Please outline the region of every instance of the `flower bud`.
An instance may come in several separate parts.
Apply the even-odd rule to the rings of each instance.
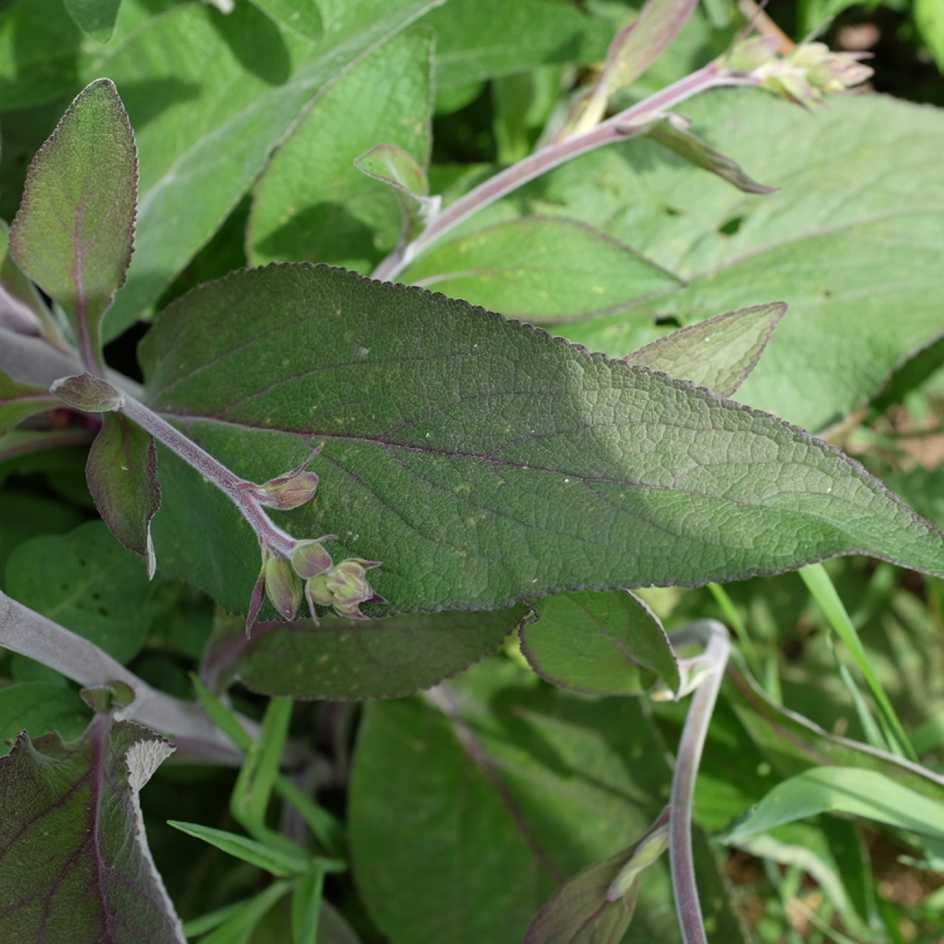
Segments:
[[[295,574],[289,561],[284,558],[270,555],[265,565],[265,587],[268,598],[278,612],[285,620],[290,621],[295,618],[302,598],[302,583]]]
[[[379,566],[379,562],[355,558],[350,558],[309,579],[305,586],[305,595],[314,618],[316,605],[332,607],[339,616],[355,619],[367,618],[360,612],[359,605],[366,602],[385,602],[375,592],[366,577],[366,570]]]
[[[291,510],[302,506],[314,497],[319,481],[317,474],[310,471],[298,471],[282,476],[276,477],[257,487],[254,493],[261,504],[281,510]]]
[[[332,559],[322,542],[334,536],[326,536],[316,540],[300,541],[292,551],[291,562],[296,574],[303,579],[310,579],[330,569],[333,565]]]

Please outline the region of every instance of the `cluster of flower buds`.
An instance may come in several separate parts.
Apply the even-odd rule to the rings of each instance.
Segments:
[[[805,106],[819,104],[827,94],[840,92],[866,81],[874,71],[860,61],[866,54],[831,51],[825,44],[816,42],[796,45],[787,55],[777,55],[777,41],[771,38],[754,36],[737,43],[725,59],[725,65],[732,71],[751,75],[763,87]]]
[[[315,540],[304,540],[297,542],[290,556],[286,558],[270,550],[264,550],[262,567],[251,600],[245,629],[250,630],[266,596],[283,620],[292,621],[297,616],[303,597],[307,602],[312,619],[318,623],[317,606],[331,607],[338,616],[354,619],[367,619],[359,607],[365,603],[382,603],[387,601],[374,591],[366,576],[368,570],[380,566],[378,562],[349,557],[335,565],[323,542],[335,539],[335,535],[327,535]]]
[[[336,535],[325,535],[315,540],[299,540],[294,542],[288,554],[263,544],[261,569],[251,596],[246,621],[247,634],[252,629],[266,597],[284,620],[291,621],[296,619],[303,597],[307,602],[312,619],[317,623],[317,606],[329,607],[340,616],[352,619],[367,619],[359,607],[365,603],[387,602],[373,590],[366,576],[368,570],[380,566],[379,562],[350,557],[335,564],[324,543],[336,539]],[[316,450],[302,465],[283,475],[273,478],[262,484],[248,483],[243,486],[260,505],[286,511],[299,508],[314,497],[319,481],[318,476],[305,468],[320,449]]]

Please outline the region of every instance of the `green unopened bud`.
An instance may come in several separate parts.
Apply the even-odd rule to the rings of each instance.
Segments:
[[[658,860],[668,847],[669,837],[669,818],[663,815],[658,823],[633,847],[625,864],[607,890],[606,898],[610,901],[616,901],[628,894],[635,887],[642,872]]]
[[[266,562],[265,567],[265,587],[268,598],[280,615],[287,621],[294,620],[301,602],[303,586],[301,582],[294,572],[289,561],[282,557],[270,556]]]
[[[318,487],[319,479],[316,473],[309,471],[301,471],[274,478],[259,486],[256,490],[256,496],[263,505],[281,510],[291,510],[302,506],[313,498]]]
[[[346,559],[331,569],[326,575],[326,584],[334,598],[334,603],[341,605],[359,604],[373,597],[373,591],[366,577],[366,571],[373,562],[369,562],[358,559]]]
[[[334,597],[332,592],[327,585],[327,579],[325,575],[321,574],[306,581],[305,588],[305,594],[310,604],[315,604],[323,606],[331,606],[334,602]]]
[[[332,558],[321,542],[328,538],[324,537],[317,540],[302,541],[297,544],[291,555],[291,563],[297,575],[304,579],[310,579],[330,569],[333,565]]]

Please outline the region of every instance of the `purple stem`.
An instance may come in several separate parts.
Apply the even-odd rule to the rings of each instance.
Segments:
[[[591,130],[544,147],[486,181],[450,205],[413,241],[392,253],[379,264],[372,274],[373,278],[384,281],[393,280],[418,256],[448,232],[480,210],[554,168],[578,156],[616,141],[621,141],[644,132],[653,117],[703,91],[722,86],[756,84],[752,78],[727,72],[718,62],[713,62],[603,122]]]
[[[677,914],[684,944],[708,944],[698,894],[692,847],[692,815],[695,783],[708,730],[730,652],[730,642],[727,629],[715,620],[700,620],[671,635],[673,645],[700,642],[705,646],[702,657],[711,667],[694,692],[678,747],[670,801],[671,812],[669,844],[670,862]]]
[[[273,523],[264,509],[252,492],[253,484],[241,478],[157,414],[126,393],[121,410],[128,418],[180,457],[229,498],[256,533],[262,545],[286,556],[290,554],[297,542],[293,537]]]
[[[124,718],[135,721],[174,738],[180,756],[194,762],[239,766],[243,757],[195,704],[171,697],[153,688],[90,642],[0,592],[0,646],[38,661],[85,687],[104,686],[116,681],[126,683],[135,693],[134,702],[120,714]]]

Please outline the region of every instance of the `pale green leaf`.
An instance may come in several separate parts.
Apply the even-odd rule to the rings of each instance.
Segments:
[[[65,0],[65,6],[69,14],[82,31],[98,42],[106,42],[111,38],[122,0]]]
[[[703,139],[743,167],[762,169],[764,183],[780,188],[777,193],[759,197],[743,193],[669,155],[655,143],[640,139],[577,159],[533,186],[530,194],[540,212],[579,218],[624,242],[690,283],[687,287],[621,313],[562,328],[558,332],[595,350],[623,357],[638,344],[639,325],[673,318],[685,326],[710,314],[780,298],[792,312],[773,337],[761,364],[741,389],[738,399],[813,429],[821,429],[859,407],[880,390],[895,367],[941,334],[938,252],[944,233],[944,167],[938,157],[944,147],[944,118],[938,110],[874,95],[834,97],[828,107],[811,113],[754,90],[726,90],[699,97],[680,108]],[[508,265],[528,260],[525,246]]]
[[[293,877],[306,872],[308,859],[300,847],[297,854],[292,854],[281,847],[277,848],[232,832],[204,826],[200,824],[169,820],[168,825],[217,848],[229,855],[264,870],[277,877]]]
[[[876,771],[850,767],[819,766],[808,770],[777,785],[742,819],[737,822],[723,837],[726,842],[737,842],[784,824],[825,812],[840,813],[865,818],[900,829],[938,840],[944,839],[944,806]]]
[[[732,396],[756,366],[770,338],[786,311],[786,306],[780,302],[746,308],[717,316],[681,329],[650,343],[627,356],[625,360],[628,364],[662,371],[673,377],[705,386],[721,396]]]
[[[325,31],[317,43],[292,30],[285,29],[247,0],[225,16],[201,3],[175,3],[115,40],[100,55],[81,61],[82,74],[108,74],[119,87],[134,126],[141,156],[139,209],[135,256],[126,284],[109,315],[105,329],[108,338],[118,334],[154,304],[174,278],[211,237],[263,169],[274,147],[282,141],[328,81],[421,16],[440,0],[333,0],[319,3]],[[142,63],[148,63],[146,78],[142,77]]]
[[[401,227],[401,212],[398,194],[379,188],[359,171],[354,161],[377,144],[389,144],[401,148],[422,168],[428,160],[430,143],[432,44],[429,32],[419,29],[394,38],[340,74],[320,95],[305,117],[273,159],[256,186],[247,236],[250,258],[255,262],[310,259],[336,263],[365,272],[399,241]]]
[[[501,223],[446,242],[423,255],[401,275],[401,280],[468,301],[509,316],[537,322],[552,322],[591,317],[618,310],[678,287],[676,278],[626,246],[585,225],[572,221],[533,217],[524,220]]]

